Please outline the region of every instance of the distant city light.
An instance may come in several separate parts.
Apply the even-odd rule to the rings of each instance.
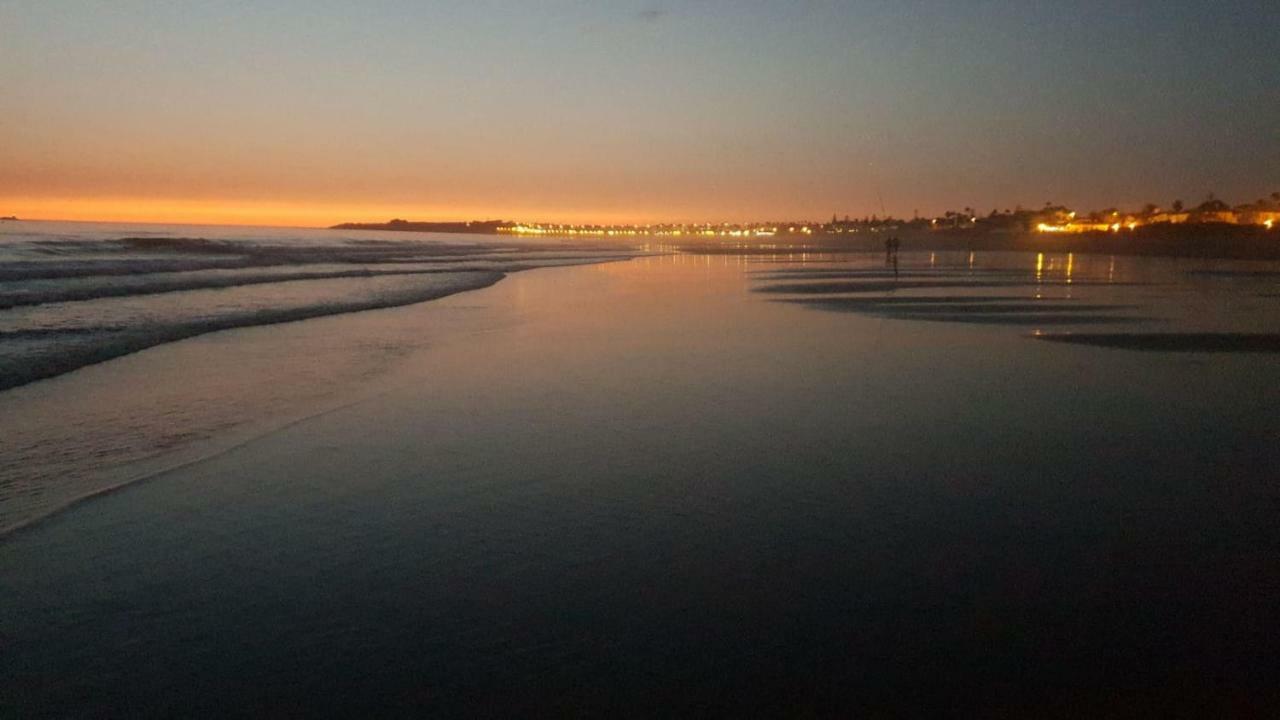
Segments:
[[[1163,213],[1152,203],[1135,214],[1114,209],[1081,215],[1064,207],[1047,206],[1041,211],[992,212],[990,216],[980,218],[968,207],[963,214],[948,210],[945,216],[907,220],[870,216],[860,219],[837,220],[834,213],[830,222],[786,224],[755,222],[715,222],[648,224],[642,225],[612,224],[594,225],[539,223],[504,223],[496,225],[496,232],[520,235],[558,237],[579,236],[612,238],[642,236],[722,238],[726,241],[731,238],[769,237],[779,234],[808,236],[890,232],[916,227],[932,231],[992,232],[1001,233],[1031,230],[1038,233],[1073,234],[1136,231],[1139,226],[1210,222],[1252,226],[1273,230],[1277,221],[1275,207],[1261,200],[1258,204],[1238,206],[1232,210],[1202,207],[1183,213]]]

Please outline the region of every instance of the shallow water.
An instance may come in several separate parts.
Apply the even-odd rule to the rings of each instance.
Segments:
[[[1276,467],[1280,466],[1280,354],[1155,352],[1036,341],[1039,332],[1277,333],[1274,276],[1220,273],[1245,267],[1118,258],[903,256],[906,264],[962,280],[991,267],[1053,278],[1054,284],[918,288],[833,295],[759,292],[775,270],[883,271],[882,258],[771,258],[671,256],[516,274],[489,288],[419,305],[213,334],[162,346],[1,395],[21,401],[47,432],[105,432],[122,403],[141,423],[155,400],[175,429],[250,398],[325,411],[208,459],[80,506],[0,542],[4,702],[18,714],[296,714],[763,713],[1083,716],[1165,709],[1191,715],[1242,715],[1274,708],[1276,658],[1267,629],[1280,625]],[[961,306],[1046,303],[1132,319],[1115,327],[953,322],[895,315],[901,300],[830,310],[811,301],[906,296]],[[393,347],[395,360],[372,369],[351,343]],[[320,401],[300,388],[317,372],[336,395]],[[85,398],[90,414],[78,428],[66,425],[66,407]]]
[[[156,392],[139,392],[152,378],[106,379],[61,393],[62,382],[27,390],[22,387],[146,349],[223,330],[261,326],[411,304],[493,285],[509,273],[539,267],[599,262],[628,256],[626,249],[514,242],[495,237],[289,229],[22,222],[0,223],[0,428],[0,535],[82,498],[109,489],[332,404],[369,381],[421,340],[402,328],[388,337],[348,336],[295,340],[295,346],[267,349],[267,357],[291,356],[293,369],[277,365],[273,372],[250,376],[256,356],[246,351],[205,372],[195,371],[186,357],[153,371],[182,377],[182,387]]]

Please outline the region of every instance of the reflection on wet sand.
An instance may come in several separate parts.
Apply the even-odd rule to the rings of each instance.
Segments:
[[[1040,340],[1131,350],[1168,352],[1269,353],[1280,353],[1280,333],[1037,333],[1032,336]]]
[[[1144,322],[1146,318],[1080,313],[1022,314],[970,312],[966,313],[904,313],[892,316],[898,319],[980,324],[1023,325],[1060,325],[1083,324],[1094,325]]]
[[[862,293],[941,288],[992,288],[1035,287],[1118,286],[1122,283],[1098,282],[1090,282],[1005,280],[939,280],[834,281],[826,281],[795,283],[783,283],[758,287],[757,291],[770,293],[793,294],[821,294]]]
[[[850,270],[838,269],[822,269],[800,270],[789,269],[776,271],[752,271],[757,280],[827,280],[850,279],[891,279],[895,277],[892,271],[857,269]],[[896,277],[900,279],[954,277],[971,277],[976,279],[995,278],[1021,278],[1029,280],[1036,278],[1035,273],[1012,269],[986,268],[966,268],[959,272],[952,268],[920,268],[900,271]]]
[[[1211,270],[1195,270],[1187,271],[1186,274],[1190,277],[1223,278],[1240,278],[1275,279],[1280,280],[1280,271],[1272,270],[1232,270],[1215,269]]]
[[[925,297],[895,296],[878,298],[847,298],[797,299],[784,301],[821,309],[842,312],[854,312],[898,319],[975,323],[1022,325],[1101,324],[1142,321],[1138,318],[1103,314],[1112,311],[1132,308],[1132,306],[1073,303],[1062,299],[1050,300],[1011,296],[992,296],[980,297],[958,296]]]
[[[853,313],[891,319],[1026,327],[1043,339],[1107,347],[1149,350],[1224,352],[1275,352],[1276,335],[1254,333],[1253,309],[1239,307],[1239,297],[1275,298],[1270,281],[1280,273],[1255,267],[1187,268],[1185,264],[1133,266],[1117,270],[1115,258],[1057,256],[1042,254],[986,258],[987,265],[975,264],[975,256],[922,259],[907,264],[896,274],[869,258],[825,262],[806,267],[777,267],[749,273],[755,292],[782,296],[773,301],[828,311]],[[1154,322],[1173,325],[1161,333],[1046,333],[1036,328]],[[1214,280],[1212,285],[1195,281]]]
[[[1030,326],[1089,325],[1138,322],[1143,319],[1116,315],[1115,311],[1133,309],[1132,305],[1075,302],[1070,293],[1077,287],[1121,285],[1105,279],[1087,279],[1082,282],[1074,277],[1075,261],[1070,257],[1060,273],[1048,276],[1044,256],[1037,256],[1034,269],[1014,267],[974,267],[972,256],[962,265],[937,265],[937,257],[931,256],[928,265],[911,266],[897,274],[877,267],[820,267],[753,272],[753,279],[761,283],[754,289],[763,293],[803,296],[781,300],[823,310],[860,313],[903,320]],[[961,293],[993,289],[1030,290],[1025,294],[979,295],[967,294],[931,295],[927,291],[944,290]],[[1043,297],[1042,290],[1057,287],[1059,297]]]
[[[791,303],[826,309],[862,310],[882,306],[905,305],[935,305],[1007,303],[1036,303],[1036,307],[1044,307],[1038,303],[1057,301],[1064,302],[1070,298],[1050,298],[1030,297],[1023,295],[951,295],[943,296],[921,295],[885,295],[874,297],[859,296],[853,297],[807,298],[787,298],[771,300],[775,302]]]

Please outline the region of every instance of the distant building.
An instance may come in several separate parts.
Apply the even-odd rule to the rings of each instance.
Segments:
[[[1194,222],[1205,223],[1216,223],[1239,224],[1239,218],[1234,211],[1229,209],[1225,210],[1217,210],[1197,211],[1193,214]]]
[[[1189,222],[1190,214],[1186,212],[1161,211],[1154,214],[1149,218],[1148,222],[1153,224],[1158,223],[1179,224]]]
[[[1270,228],[1280,224],[1280,202],[1274,203],[1268,203],[1263,200],[1256,203],[1237,206],[1234,210],[1238,222],[1243,224],[1262,225]]]

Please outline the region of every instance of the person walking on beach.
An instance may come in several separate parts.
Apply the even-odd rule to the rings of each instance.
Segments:
[[[899,275],[898,254],[899,256],[900,241],[897,237],[891,237],[886,239],[885,243],[886,247],[886,265],[892,265],[895,281]]]

